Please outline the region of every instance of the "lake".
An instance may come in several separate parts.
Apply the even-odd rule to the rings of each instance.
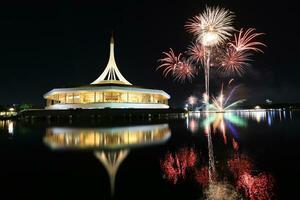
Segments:
[[[221,113],[190,113],[181,119],[176,119],[135,124],[104,124],[93,122],[89,124],[56,124],[36,122],[0,121],[0,165],[1,199],[13,199],[20,195],[25,199],[173,199],[294,199],[297,195],[299,172],[298,163],[300,156],[300,112],[287,110],[252,110]]]

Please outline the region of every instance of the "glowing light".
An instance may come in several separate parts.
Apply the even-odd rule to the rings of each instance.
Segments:
[[[245,31],[242,28],[239,32],[239,33],[234,35],[234,40],[233,42],[229,42],[229,45],[233,47],[236,51],[240,52],[243,51],[247,51],[251,50],[257,52],[264,52],[257,46],[266,46],[266,45],[260,42],[254,41],[257,37],[264,34],[265,33],[256,33],[254,28],[250,28]]]
[[[213,46],[224,42],[231,34],[234,29],[232,25],[233,23],[234,16],[232,12],[226,9],[217,7],[206,7],[204,12],[188,20],[185,26],[187,31],[195,35],[198,42],[199,42],[205,46]]]
[[[187,79],[190,83],[191,82],[195,75],[196,73],[197,75],[197,70],[193,68],[191,61],[189,60],[181,60],[183,61],[178,61],[180,62],[176,65],[178,66],[174,68],[173,72],[174,80],[178,80],[180,82],[185,82]]]
[[[193,44],[188,47],[188,53],[191,57],[191,58],[197,62],[203,62],[204,57],[205,55],[205,51],[204,46],[201,45],[201,43],[191,43]]]
[[[177,68],[180,61],[181,55],[181,53],[177,55],[174,53],[173,49],[169,48],[171,49],[167,52],[163,52],[163,55],[166,56],[158,61],[162,63],[162,64],[157,67],[157,70],[161,68],[163,68],[163,75],[166,76],[169,74],[173,74],[175,69]]]
[[[241,76],[245,71],[245,67],[250,65],[248,62],[252,60],[249,58],[251,55],[251,51],[258,52],[264,52],[257,46],[264,46],[266,45],[262,43],[254,40],[259,36],[264,34],[262,33],[256,33],[254,28],[250,28],[245,31],[242,28],[239,32],[239,33],[234,35],[234,39],[233,41],[228,43],[228,46],[222,54],[220,61],[220,65],[221,65],[220,69],[226,71],[224,72],[233,73],[237,72],[236,73]]]
[[[274,178],[270,175],[266,173],[261,173],[256,176],[254,176],[248,173],[243,173],[245,174],[241,175],[238,181],[238,188],[243,189],[245,193],[250,199],[250,200],[265,199],[274,199]]]
[[[251,61],[249,52],[243,51],[237,51],[233,48],[231,47],[227,47],[226,50],[221,53],[220,64],[219,70],[220,70],[229,74],[237,73],[240,77],[245,71],[245,67],[249,66],[250,64],[247,62]]]
[[[190,148],[183,148],[173,154],[171,153],[167,153],[164,159],[160,161],[161,168],[167,180],[171,181],[175,185],[180,178],[185,179],[187,171],[187,169],[192,167],[196,164],[197,156],[194,150]]]
[[[227,160],[228,166],[230,170],[233,174],[235,178],[237,178],[241,176],[242,174],[247,173],[251,173],[251,172],[253,169],[253,165],[249,158],[247,156],[241,155],[243,156],[236,156],[232,159],[228,161]]]
[[[240,189],[244,191],[246,196],[250,198],[251,200],[264,199],[273,199],[274,195],[274,180],[273,178],[270,174],[266,173],[261,173],[257,175],[252,175],[253,168],[253,164],[251,162],[248,157],[244,156],[238,157],[237,155],[236,157],[228,161],[228,164],[229,168],[237,180],[237,188]]]
[[[203,187],[207,187],[209,184],[209,178],[208,167],[206,166],[207,167],[203,167],[196,171],[195,176],[196,181]]]
[[[189,123],[188,121],[188,129],[193,133],[197,132],[199,128],[197,120],[193,119],[191,119]]]
[[[208,97],[207,93],[203,93],[203,102],[206,103],[209,101],[209,95]]]
[[[14,123],[11,121],[9,121],[8,124],[8,132],[9,134],[13,134],[14,132]]]
[[[243,127],[247,126],[247,122],[243,119],[236,115],[227,113],[225,115],[225,119],[227,120],[235,125],[242,127]]]
[[[214,200],[235,199],[241,199],[239,194],[234,187],[230,184],[226,182],[215,182],[212,184],[210,184],[204,192],[205,199],[210,200]]]
[[[191,81],[193,77],[197,74],[197,70],[195,69],[194,68],[190,60],[182,58],[182,54],[180,54],[176,55],[172,49],[170,49],[169,52],[163,52],[163,55],[166,56],[158,61],[162,63],[157,67],[157,70],[162,68],[163,70],[163,74],[166,78],[168,75],[172,75],[174,78],[174,80],[178,80],[179,82],[183,82],[187,80]]]
[[[197,100],[198,99],[194,96],[190,96],[188,99],[188,103],[192,105],[196,104]]]
[[[227,97],[224,95],[223,84],[219,95],[216,99],[216,97],[212,97],[212,104],[209,105],[211,109],[219,111],[229,110],[228,109],[233,107],[245,101],[245,99],[238,100],[233,102],[229,104],[230,101],[232,96],[238,87],[239,86],[234,87],[233,89],[229,91]]]
[[[238,151],[239,147],[239,145],[237,141],[233,138],[232,139],[232,145],[234,150],[237,151]]]

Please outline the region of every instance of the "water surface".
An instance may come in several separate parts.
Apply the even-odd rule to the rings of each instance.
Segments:
[[[283,110],[258,111],[202,114],[198,113],[191,113],[182,119],[140,124],[110,125],[98,123],[83,124],[57,124],[34,122],[26,122],[0,121],[0,166],[1,196],[13,198],[21,194],[26,199],[71,199],[75,198],[92,199],[240,199],[293,199],[297,194],[297,182],[299,175],[297,163],[300,157],[299,145],[300,139],[299,134],[300,112]]]

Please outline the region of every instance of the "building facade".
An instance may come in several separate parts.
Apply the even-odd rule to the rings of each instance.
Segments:
[[[45,94],[44,97],[46,100],[46,109],[81,109],[116,108],[126,108],[149,109],[164,109],[169,108],[168,103],[170,97],[165,91],[154,89],[150,89],[134,86],[122,76],[116,64],[114,56],[114,41],[112,37],[110,44],[110,54],[108,63],[102,74],[93,82],[90,85],[70,88],[60,88],[54,89]]]

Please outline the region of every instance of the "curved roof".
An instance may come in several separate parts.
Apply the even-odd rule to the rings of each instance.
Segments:
[[[169,99],[170,97],[171,96],[162,90],[152,89],[148,89],[140,87],[129,85],[131,86],[126,85],[114,84],[99,84],[97,85],[92,85],[84,86],[69,88],[61,88],[53,89],[44,95],[44,98],[47,98],[46,97],[56,93],[67,92],[76,92],[95,91],[115,90],[121,91],[125,91],[138,92],[153,94],[159,94],[164,96]]]
[[[111,37],[110,46],[110,54],[108,63],[102,74],[93,82],[90,85],[86,85],[77,87],[68,87],[53,89],[45,94],[44,97],[45,98],[50,95],[57,93],[64,92],[97,91],[109,90],[130,91],[138,92],[155,94],[159,94],[164,96],[169,99],[170,97],[171,96],[162,90],[152,89],[148,89],[136,86],[134,86],[123,77],[118,68],[115,61],[114,54],[114,42],[113,37]]]

